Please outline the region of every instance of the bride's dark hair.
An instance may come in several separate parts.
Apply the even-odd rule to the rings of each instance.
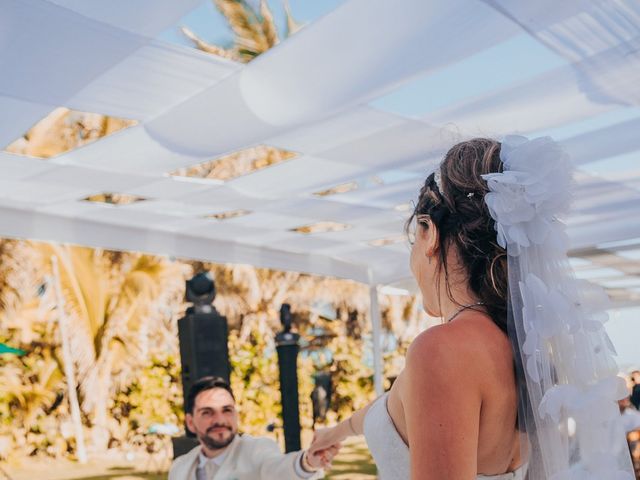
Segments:
[[[436,183],[435,174],[429,175],[420,191],[418,202],[407,224],[407,229],[414,218],[425,227],[427,223],[419,221],[421,215],[428,215],[439,231],[439,268],[444,270],[447,294],[451,300],[456,301],[451,294],[446,253],[453,246],[457,251],[471,290],[484,305],[489,315],[498,327],[507,333],[507,263],[506,250],[498,245],[495,224],[489,213],[484,197],[488,190],[487,183],[481,176],[488,173],[501,172],[500,143],[492,139],[477,138],[454,145],[447,153],[440,166],[440,189]]]

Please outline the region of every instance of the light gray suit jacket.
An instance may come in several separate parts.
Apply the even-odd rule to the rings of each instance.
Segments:
[[[300,452],[293,452],[283,455],[275,441],[262,437],[254,437],[244,434],[236,437],[229,446],[219,471],[214,476],[215,480],[302,480],[296,472],[295,463],[299,461]],[[169,473],[168,480],[196,480],[196,470],[199,459],[200,445],[187,453],[175,459]],[[323,477],[323,472],[318,472],[311,477],[306,477],[315,480]]]

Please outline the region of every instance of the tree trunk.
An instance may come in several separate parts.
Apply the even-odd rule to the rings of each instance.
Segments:
[[[87,463],[87,457],[83,429],[77,393],[74,364],[71,356],[64,303],[60,285],[59,269],[56,256],[51,256],[51,260],[54,274],[54,284],[57,300],[57,307],[59,314],[59,321],[63,360],[68,392],[68,397],[70,405],[70,410],[75,433],[77,453],[77,458],[80,463]]]

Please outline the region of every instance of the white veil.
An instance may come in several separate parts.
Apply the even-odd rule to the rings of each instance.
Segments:
[[[515,351],[520,397],[519,422],[521,429],[527,433],[530,442],[528,480],[634,480],[634,475],[616,401],[628,395],[624,381],[618,375],[614,348],[603,327],[608,318],[606,311],[608,299],[605,293],[598,287],[575,278],[567,257],[568,243],[562,218],[568,212],[571,199],[572,169],[569,159],[556,142],[547,137],[530,140],[517,136],[508,136],[502,141],[501,156],[505,171],[484,176],[490,191],[484,198],[496,224],[498,241],[508,254],[509,288],[509,335]]]

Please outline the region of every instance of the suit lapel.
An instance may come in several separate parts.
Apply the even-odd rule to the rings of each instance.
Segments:
[[[199,445],[186,454],[191,457],[187,463],[186,461],[184,472],[187,475],[183,478],[190,480],[196,480],[196,469],[198,465],[199,455],[201,447]]]
[[[219,469],[214,478],[217,480],[226,480],[229,476],[230,473],[234,471],[234,466],[236,462],[235,458],[240,447],[241,439],[239,435],[236,435],[233,441],[229,446],[224,459]]]

